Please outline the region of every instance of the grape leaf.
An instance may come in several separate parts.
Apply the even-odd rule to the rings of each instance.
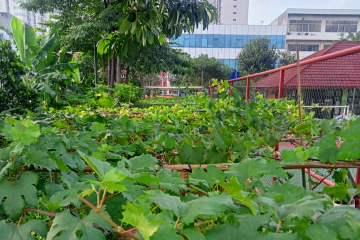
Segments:
[[[297,217],[301,219],[306,216],[310,216],[319,211],[324,211],[327,204],[333,203],[327,198],[315,198],[312,196],[305,196],[299,200],[294,203],[290,204],[285,204],[280,206],[272,199],[264,197],[257,197],[256,200],[261,203],[270,206],[278,219],[283,220],[286,218],[292,219]]]
[[[360,158],[360,147],[359,149],[360,143],[360,139],[356,140],[348,140],[342,143],[340,149],[339,156],[338,154],[338,159],[343,160],[356,160]]]
[[[24,126],[22,122],[16,122],[13,128],[10,124],[6,124],[3,131],[4,131],[4,136],[5,136],[7,140],[11,140],[16,141],[20,140],[20,142],[24,145],[29,145],[40,136],[40,132],[39,127],[38,125],[28,126],[29,127]]]
[[[106,209],[109,214],[110,215],[112,220],[119,225],[121,225],[121,220],[123,217],[122,213],[123,211],[122,206],[126,204],[127,201],[122,194],[118,194],[106,200]]]
[[[305,229],[305,235],[311,240],[337,240],[337,232],[336,230],[332,228],[328,228],[323,225],[315,224],[317,225],[311,225]],[[359,239],[357,238],[351,238],[354,239]]]
[[[0,182],[0,199],[4,199],[6,196],[6,200],[3,202],[0,201],[0,205],[2,205],[4,210],[7,215],[14,220],[19,218],[22,213],[24,209],[26,204],[28,204],[32,206],[36,205],[38,200],[37,195],[37,190],[35,186],[33,186],[37,184],[39,178],[38,175],[32,172],[26,172],[21,175],[21,177],[14,183],[5,179]]]
[[[107,162],[104,162],[99,159],[91,157],[86,156],[84,153],[79,150],[77,150],[77,151],[89,166],[103,179],[105,175],[105,173],[112,169],[111,165]]]
[[[137,156],[132,158],[128,160],[125,160],[127,164],[128,164],[130,169],[141,169],[145,168],[154,169],[154,165],[158,164],[159,160],[155,158],[150,154],[142,154],[144,155]]]
[[[211,136],[214,138],[214,141],[216,145],[219,149],[222,152],[226,152],[226,147],[224,141],[216,129],[215,128],[212,132]]]
[[[184,229],[183,231],[185,236],[186,236],[188,240],[206,240],[205,236],[199,231],[194,229]]]
[[[146,198],[151,201],[157,203],[161,208],[173,211],[178,217],[182,217],[181,222],[188,224],[194,221],[197,217],[204,216],[209,216],[214,215],[216,216],[220,213],[228,209],[228,206],[232,206],[233,203],[230,196],[223,194],[215,196],[198,198],[194,200],[189,201],[185,203],[181,201],[180,197],[175,196],[171,196],[160,191],[150,191],[152,196]]]
[[[73,216],[68,209],[67,209],[59,213],[57,213],[46,239],[49,240],[55,239],[56,240],[90,240],[94,239],[101,240],[105,240],[105,236],[102,230],[97,229],[93,226],[94,222],[104,229],[112,230],[112,226],[103,218],[98,214],[91,210],[89,214],[81,219]],[[103,209],[102,211],[108,216],[107,212]],[[63,234],[59,236],[58,235],[61,231]],[[77,234],[82,236],[78,238]]]
[[[164,222],[159,228],[150,238],[150,240],[183,240],[185,239],[176,233],[178,232],[174,229],[174,225],[170,224],[170,222]]]
[[[330,163],[334,163],[336,162],[338,158],[339,150],[335,143],[336,139],[336,135],[332,134],[327,134],[329,135],[326,135],[316,143],[315,142],[314,146],[319,147],[320,150],[318,154],[318,158],[320,161],[321,162],[325,163],[329,161]]]
[[[228,177],[236,176],[241,183],[245,186],[246,179],[253,178],[259,178],[264,175],[268,175],[280,177],[287,177],[286,172],[282,169],[282,165],[274,160],[270,160],[268,163],[265,159],[260,158],[256,159],[247,158],[240,163],[228,166],[230,171],[225,172],[225,175],[230,176]]]
[[[320,224],[330,228],[334,228],[337,229],[344,225],[348,220],[350,216],[351,215],[356,217],[356,221],[360,222],[360,217],[359,210],[353,207],[347,206],[341,206],[329,209],[323,214],[319,217],[318,222]]]
[[[36,168],[41,168],[41,169],[45,168],[49,170],[50,171],[53,169],[57,169],[57,165],[55,161],[49,157],[49,155],[44,151],[36,149],[32,147],[30,148],[28,148],[25,153],[26,157],[26,159],[24,159],[24,163],[28,166],[32,165]]]
[[[353,217],[355,216],[351,216],[351,217],[346,224],[341,227],[338,232],[341,239],[360,239],[360,223]]]
[[[105,173],[105,177],[104,178],[101,182],[93,180],[89,182],[95,185],[98,185],[104,189],[107,187],[108,192],[112,193],[115,191],[125,191],[126,189],[125,185],[121,184],[118,183],[121,182],[127,177],[127,176],[120,172],[116,172],[116,170],[115,168]]]
[[[257,231],[259,227],[269,222],[270,220],[271,214],[265,214],[267,215],[255,216],[251,216],[245,217],[240,220],[240,226],[235,225],[228,222],[205,232],[206,240],[217,240],[221,239],[236,240],[247,240],[252,239],[258,236]]]
[[[201,168],[195,168],[192,172],[190,179],[189,178],[190,182],[200,182],[198,181],[205,183],[208,187],[212,187],[214,185],[218,182],[225,180],[225,177],[223,171],[219,169],[214,165],[208,165],[205,173],[205,170]]]
[[[282,233],[284,234],[278,233],[269,233],[266,235],[261,235],[253,238],[250,240],[299,240],[301,239],[297,233]]]
[[[123,221],[127,223],[137,227],[137,228],[145,239],[149,240],[152,235],[158,230],[162,223],[162,221],[160,220],[147,220],[145,216],[144,217],[143,209],[141,206],[133,204],[128,202],[127,205],[123,206],[124,211],[123,214]]]
[[[181,180],[181,174],[178,172],[177,171],[173,172],[169,169],[163,169],[157,173],[157,177],[161,188],[164,189],[172,191],[174,193],[179,194],[179,190],[186,188],[185,182],[182,178]]]
[[[33,219],[31,220],[30,220],[24,224],[18,227],[14,226],[15,225],[8,224],[4,221],[0,221],[0,232],[2,236],[6,236],[6,240],[33,240],[38,239],[29,234],[33,231],[39,236],[45,237],[48,231],[47,227],[46,227],[44,222],[40,220]]]
[[[360,133],[360,120],[358,119],[357,119],[351,123],[348,128],[347,128],[343,130],[339,133],[340,136],[345,139],[359,139]]]
[[[256,215],[256,211],[253,206],[250,198],[248,198],[244,197],[240,191],[244,190],[243,189],[243,186],[239,184],[239,183],[236,177],[232,177],[230,180],[230,182],[222,182],[218,184],[220,186],[224,188],[229,195],[231,195],[231,197],[239,201],[247,206],[251,211],[254,215]]]

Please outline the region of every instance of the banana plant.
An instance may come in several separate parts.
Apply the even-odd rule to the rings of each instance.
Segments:
[[[77,75],[75,71],[81,66],[75,62],[71,62],[72,58],[71,54],[67,54],[65,51],[61,52],[59,50],[59,43],[57,40],[56,36],[54,36],[48,31],[40,37],[36,37],[34,28],[21,22],[18,18],[11,18],[11,27],[20,59],[25,64],[27,71],[23,78],[24,81],[27,87],[31,86],[43,91],[49,89],[49,86],[45,87],[44,84],[47,82],[63,83],[67,86],[71,84],[72,79],[76,79]],[[51,96],[54,92],[47,91]]]

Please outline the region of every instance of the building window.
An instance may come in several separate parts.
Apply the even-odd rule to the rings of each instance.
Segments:
[[[219,34],[194,34],[190,35],[188,34],[184,34],[176,39],[171,39],[171,47],[188,47],[193,48],[191,47],[202,48],[243,48],[246,43],[251,39],[265,37],[262,35],[241,35]],[[269,47],[275,45],[277,49],[285,49],[285,36],[281,35],[273,35],[271,36],[265,36],[270,40]],[[172,44],[176,42],[178,44]],[[233,20],[236,21],[236,19]]]
[[[236,21],[236,19],[233,19],[233,21]]]
[[[237,5],[233,5],[234,8],[237,8]]]
[[[321,20],[290,20],[289,25],[289,31],[292,32],[321,32]]]
[[[236,14],[236,12],[233,12],[233,14]]]
[[[308,51],[312,52],[319,51],[319,45],[313,44],[299,44],[299,51]],[[288,50],[291,51],[297,51],[297,44],[288,44]]]
[[[358,21],[326,21],[326,25],[325,32],[347,32],[345,33],[352,32],[357,32],[357,29]]]

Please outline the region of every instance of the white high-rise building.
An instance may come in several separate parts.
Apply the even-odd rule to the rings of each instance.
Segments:
[[[28,11],[27,10],[20,7],[21,0],[0,0],[0,15],[6,18],[12,17],[8,15],[12,15],[19,19],[24,23],[29,25],[33,27],[41,28],[45,28],[44,26],[39,24],[48,20],[49,20],[49,14],[44,14],[36,13]],[[0,22],[0,25],[4,25],[4,23]],[[27,0],[25,0],[26,3]]]
[[[247,25],[248,23],[249,1],[250,0],[209,0],[209,4],[210,3],[216,7],[218,11],[218,17],[219,19],[218,24],[229,25]]]

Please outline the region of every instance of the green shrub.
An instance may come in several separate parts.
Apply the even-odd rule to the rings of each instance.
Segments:
[[[24,109],[34,110],[38,105],[39,101],[38,95],[32,88],[27,88],[23,82],[22,77],[25,73],[25,69],[19,58],[16,54],[11,47],[11,41],[4,40],[0,42],[0,112],[10,109],[14,108],[18,108],[18,112]]]

